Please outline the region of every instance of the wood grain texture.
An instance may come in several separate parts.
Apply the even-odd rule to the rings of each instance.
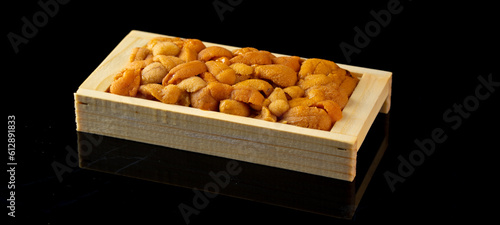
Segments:
[[[128,57],[132,48],[146,44],[150,38],[162,35],[132,30],[83,83],[75,94],[75,106],[77,130],[92,133],[175,148],[199,153],[217,156],[286,169],[350,181],[354,179],[356,172],[356,155],[370,127],[379,111],[387,113],[390,107],[392,73],[383,71],[338,64],[361,79],[343,112],[343,118],[335,124],[330,132],[299,127],[291,125],[271,122],[175,105],[171,105],[149,100],[116,95],[105,92],[112,81],[113,77],[128,61]],[[204,42],[206,46],[217,45],[232,50],[239,47],[227,46]]]

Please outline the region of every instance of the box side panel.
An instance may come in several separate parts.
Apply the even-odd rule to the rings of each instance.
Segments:
[[[77,130],[97,134],[164,146],[200,153],[234,159],[265,165],[350,181],[355,177],[356,151],[340,150],[332,146],[331,140],[304,136],[299,139],[290,138],[282,132],[274,130],[258,128],[231,123],[226,121],[210,120],[191,115],[181,115],[177,113],[142,106],[123,103],[76,94],[75,99]]]
[[[114,117],[124,117],[126,112],[131,113],[140,111],[140,114],[133,114],[135,120],[152,123],[159,121],[183,129],[193,129],[194,124],[200,129],[207,132],[216,132],[223,135],[241,139],[257,138],[259,140],[268,140],[270,142],[291,147],[296,146],[297,142],[313,146],[323,146],[315,151],[324,151],[325,154],[329,154],[332,149],[351,149],[356,139],[356,137],[321,130],[311,129],[280,123],[274,123],[257,119],[232,115],[211,111],[201,110],[194,108],[162,103],[157,101],[126,97],[103,92],[83,89],[79,89],[75,96],[81,97],[75,101],[88,105],[87,101],[95,99],[108,100],[106,101],[98,101],[88,107],[89,110],[106,110],[106,115]],[[138,110],[132,107],[140,107]]]

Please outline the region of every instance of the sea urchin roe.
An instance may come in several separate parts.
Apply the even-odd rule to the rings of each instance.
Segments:
[[[308,59],[302,63],[299,73],[299,77],[302,79],[311,74],[330,74],[330,73],[339,69],[338,65],[331,61],[322,59],[313,58],[309,59]]]
[[[169,104],[177,104],[181,99],[183,92],[183,90],[182,90],[175,85],[169,85],[165,86],[158,84],[144,84],[146,85],[141,85],[139,88],[139,92],[145,96],[152,96],[158,100],[164,103]]]
[[[219,107],[219,111],[223,113],[235,115],[244,116],[246,117],[250,115],[251,112],[249,106],[246,104],[235,100],[229,99],[225,99],[220,102]]]
[[[173,56],[178,54],[180,50],[180,49],[175,43],[169,42],[159,42],[152,48],[152,52],[154,56],[161,55],[171,55]]]
[[[289,108],[289,104],[285,93],[282,88],[277,87],[273,91],[268,98],[271,102],[268,106],[269,110],[275,115],[278,117],[282,116]]]
[[[313,106],[324,109],[328,114],[333,122],[335,122],[341,119],[342,117],[342,112],[340,106],[335,102],[331,100],[324,100],[326,101],[321,101],[313,104]]]
[[[233,56],[232,52],[222,47],[216,46],[209,46],[211,47],[207,47],[199,52],[198,55],[198,60],[205,62],[210,60],[219,58],[220,57],[225,57],[232,58]]]
[[[219,102],[211,95],[210,91],[207,85],[207,87],[201,89],[195,92],[191,93],[190,94],[190,98],[191,106],[199,109],[213,111],[217,111]]]
[[[137,93],[141,80],[141,70],[139,69],[127,69],[117,74],[114,78],[114,80],[110,87],[110,93],[127,96],[135,97]]]
[[[266,95],[264,96],[269,96],[273,91],[274,89],[271,84],[263,80],[257,79],[250,79],[239,82],[233,85],[233,87],[251,87],[256,89],[264,93]]]
[[[157,37],[151,39],[146,45],[132,49],[127,65],[114,77],[109,89],[110,93],[159,101],[168,104],[174,104],[242,116],[247,116],[267,121],[284,123],[304,127],[329,131],[336,122],[342,118],[342,111],[360,80],[331,61],[314,58],[305,60],[295,56],[276,56],[269,52],[249,47],[231,50],[220,46],[207,46],[198,39],[187,39],[164,37]]]
[[[197,76],[193,76],[193,77],[188,78],[181,81],[177,86],[183,90],[184,90],[188,92],[195,92],[208,85],[207,84],[202,78],[201,78]]]
[[[275,84],[281,87],[286,87],[295,85],[297,81],[297,74],[294,70],[287,66],[279,64],[274,64],[270,65],[266,65],[258,66],[255,69],[255,75],[259,78],[270,80]]]
[[[164,77],[168,72],[166,68],[161,63],[157,62],[153,62],[145,67],[142,71],[141,74],[141,84],[156,83],[161,83]]]
[[[283,116],[281,122],[285,122],[288,124],[309,128],[324,130],[330,130],[332,126],[332,121],[330,117],[326,112],[326,111],[320,108],[315,107],[301,106],[297,106],[288,110]]]
[[[172,84],[176,84],[185,79],[190,77],[195,76],[207,71],[207,67],[206,67],[205,63],[195,60],[197,61],[192,61],[182,64],[178,65],[171,70],[169,72],[164,78],[162,82],[163,85]]]
[[[274,57],[270,52],[264,51],[250,51],[236,56],[230,59],[231,64],[232,63],[243,63],[248,65],[252,65],[256,64],[261,65],[266,65],[271,64],[273,63],[272,58],[275,58]]]
[[[235,83],[236,79],[236,74],[234,70],[233,69],[222,62],[218,61],[209,61],[205,63],[207,68],[209,72],[215,76],[215,77],[219,82],[231,85]]]
[[[231,93],[231,99],[232,99],[246,103],[250,103],[256,105],[262,106],[263,100],[264,102],[264,97],[257,89],[250,87],[239,87],[234,89]]]

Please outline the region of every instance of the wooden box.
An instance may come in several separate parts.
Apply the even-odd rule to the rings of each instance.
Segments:
[[[356,163],[357,153],[378,112],[387,113],[390,107],[392,73],[390,72],[339,64],[340,67],[348,70],[360,80],[343,112],[343,118],[335,123],[330,131],[315,130],[286,124],[269,122],[257,119],[231,115],[176,105],[170,105],[155,101],[117,95],[106,92],[115,74],[125,66],[132,48],[145,45],[151,38],[163,35],[132,30],[82,84],[74,95],[77,131],[85,132],[119,138],[237,160],[291,170],[343,180],[352,181],[356,174]],[[207,47],[217,45],[232,50],[239,47],[228,46],[204,42]]]

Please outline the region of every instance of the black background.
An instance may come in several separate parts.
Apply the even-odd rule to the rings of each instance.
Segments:
[[[59,181],[51,165],[56,161],[64,164],[69,148],[76,149],[76,131],[73,94],[79,86],[130,30],[140,30],[236,46],[251,46],[277,53],[329,59],[339,63],[384,70],[393,72],[393,85],[389,147],[352,221],[347,221],[219,195],[199,215],[192,218],[192,224],[269,223],[305,222],[309,224],[326,223],[401,223],[431,221],[450,222],[488,219],[499,204],[493,197],[496,193],[497,163],[498,116],[499,88],[485,100],[480,100],[477,108],[455,129],[442,117],[446,111],[474,96],[480,77],[500,82],[498,70],[498,14],[495,3],[456,1],[443,3],[401,0],[402,12],[391,16],[391,21],[348,63],[339,46],[342,41],[354,45],[355,27],[363,29],[367,23],[374,20],[369,11],[386,10],[388,1],[257,1],[243,0],[219,17],[211,1],[143,1],[134,2],[74,1],[59,6],[58,11],[15,53],[7,37],[10,31],[21,36],[22,16],[31,19],[41,8],[36,1],[8,1],[2,4],[2,81],[4,93],[4,121],[9,114],[16,116],[16,218],[8,222],[32,220],[31,224],[128,223],[137,220],[145,224],[185,224],[177,208],[179,203],[192,198],[193,192],[187,189],[75,168]],[[399,156],[407,157],[417,146],[413,141],[429,138],[434,128],[442,128],[448,137],[404,182],[397,184],[393,193],[383,176],[385,171],[398,172]],[[1,199],[8,199],[8,174],[2,173]],[[8,156],[4,153],[4,166]],[[2,217],[7,218],[7,209]]]

